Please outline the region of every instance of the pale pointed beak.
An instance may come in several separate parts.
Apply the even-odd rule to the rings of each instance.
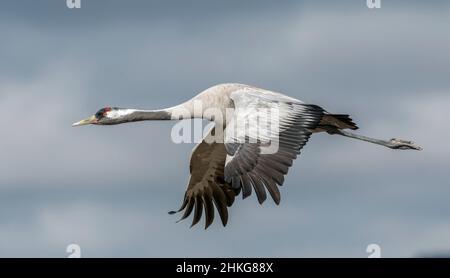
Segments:
[[[97,122],[97,118],[96,120],[95,116],[91,116],[91,117],[84,119],[78,122],[72,124],[73,127],[86,125],[91,124],[93,124]]]

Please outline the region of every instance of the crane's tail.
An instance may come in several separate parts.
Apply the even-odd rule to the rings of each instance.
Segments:
[[[358,129],[358,127],[353,121],[348,114],[324,114],[320,122],[318,127],[327,130],[344,129],[349,129],[354,130]]]
[[[339,121],[339,124],[344,126],[341,128],[346,128],[354,130],[358,129],[358,126],[355,124],[350,116],[346,114],[331,114],[328,116],[330,116]]]

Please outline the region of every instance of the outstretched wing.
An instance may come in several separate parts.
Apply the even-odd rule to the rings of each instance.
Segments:
[[[205,229],[209,227],[212,223],[214,218],[214,205],[220,217],[223,225],[226,226],[228,219],[228,212],[227,207],[231,206],[234,201],[235,193],[230,183],[224,181],[224,170],[225,160],[227,153],[224,144],[215,142],[209,143],[208,137],[213,135],[215,130],[213,127],[207,136],[193,150],[190,161],[190,171],[191,175],[181,208],[177,211],[169,212],[172,214],[184,210],[184,213],[180,221],[188,217],[194,211],[194,215],[191,227],[198,223],[202,215],[203,209],[205,214]]]
[[[280,201],[280,193],[277,185],[282,185],[286,174],[302,148],[307,142],[313,130],[319,123],[325,112],[320,106],[305,104],[295,99],[279,94],[254,88],[239,90],[231,94],[235,107],[234,119],[228,124],[225,134],[225,146],[228,153],[225,166],[225,181],[232,183],[233,189],[242,190],[243,198],[250,196],[253,189],[256,193],[259,203],[263,203],[267,199],[266,188],[277,205]],[[243,130],[241,127],[237,128],[238,123],[247,123],[248,127]],[[275,150],[271,152],[264,151],[269,144]],[[274,133],[274,127],[268,126],[274,121],[277,125]]]

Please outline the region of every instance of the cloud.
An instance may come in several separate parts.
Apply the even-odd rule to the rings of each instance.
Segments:
[[[41,74],[30,80],[4,83],[0,86],[0,124],[2,128],[2,142],[0,149],[2,156],[0,163],[0,187],[14,187],[21,186],[34,187],[34,183],[41,186],[86,185],[92,186],[92,180],[97,180],[94,184],[106,184],[137,181],[143,176],[138,173],[152,173],[153,177],[158,176],[159,171],[154,168],[154,163],[147,159],[152,156],[159,157],[161,148],[155,148],[158,144],[169,145],[165,142],[170,136],[169,126],[163,127],[157,124],[153,130],[137,125],[127,128],[113,128],[99,129],[97,133],[92,133],[90,128],[75,129],[70,126],[72,122],[96,112],[83,107],[85,98],[80,93],[85,92],[88,82],[81,69],[73,66],[69,71],[63,65],[55,64],[43,70]],[[167,133],[166,137],[155,138],[154,134]],[[148,149],[148,153],[143,153],[140,148]],[[170,155],[170,148],[163,154]],[[163,161],[161,167],[169,167]],[[129,130],[134,130],[132,136]]]

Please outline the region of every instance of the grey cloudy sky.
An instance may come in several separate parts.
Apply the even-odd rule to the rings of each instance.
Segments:
[[[64,0],[2,1],[0,14],[0,256],[64,257],[67,244],[78,243],[84,256],[129,257],[229,256],[278,257],[364,257],[367,244],[378,243],[387,258],[450,251],[450,187],[448,176],[450,131],[446,129],[450,96],[450,5],[445,1],[382,1],[382,9],[368,10],[364,0],[340,1],[131,1],[82,0],[82,9],[69,11]],[[360,127],[360,133],[375,137],[412,139],[424,147],[423,152],[398,152],[372,145],[322,134],[314,135],[296,161],[281,190],[282,201],[279,207],[268,201],[260,207],[254,196],[243,201],[239,198],[232,207],[229,225],[225,229],[218,222],[205,231],[201,225],[190,230],[188,221],[176,224],[177,216],[169,216],[166,212],[179,206],[186,186],[191,144],[174,145],[170,140],[171,122],[139,123],[108,127],[71,128],[71,123],[107,105],[124,107],[157,108],[174,105],[215,84],[224,82],[241,82],[279,91],[307,102],[318,104],[333,112],[351,114]]]

